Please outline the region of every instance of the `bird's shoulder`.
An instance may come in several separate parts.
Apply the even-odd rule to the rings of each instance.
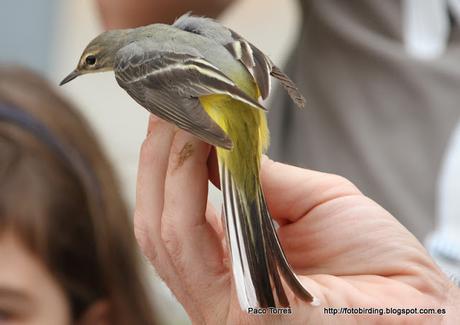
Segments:
[[[195,48],[182,44],[175,43],[171,41],[160,43],[154,41],[148,38],[132,42],[117,51],[115,58],[114,70],[117,75],[128,70],[135,70],[141,67],[144,69],[155,69],[168,58],[171,59],[173,58],[179,60],[185,57],[194,57],[201,58],[202,56]]]
[[[236,39],[234,37],[235,33],[230,29],[211,18],[205,17],[193,16],[189,14],[191,13],[186,13],[180,17],[174,22],[172,26],[184,31],[202,36],[215,41],[220,44],[227,44],[232,42]]]
[[[187,13],[176,20],[173,26],[191,34],[198,34],[216,42],[224,47],[231,55],[234,59],[242,63],[251,75],[253,79],[257,84],[263,98],[267,97],[270,91],[270,75],[273,65],[270,59],[264,53],[240,35],[231,29],[210,18],[193,16]]]
[[[199,51],[195,48],[186,44],[175,42],[173,40],[160,43],[148,38],[146,38],[141,40],[135,41],[128,44],[116,52],[115,58],[116,62],[127,61],[136,62],[140,60],[151,60],[159,56],[171,53],[186,54],[191,56],[202,57]]]
[[[141,80],[142,76],[151,75],[153,71],[165,67],[168,63],[176,63],[182,59],[189,61],[194,58],[198,59],[204,64],[233,80],[237,80],[241,75],[246,76],[246,72],[244,68],[230,53],[223,45],[216,42],[201,35],[195,34],[182,30],[170,25],[165,25],[157,26],[153,25],[138,32],[142,37],[136,37],[133,41],[122,48],[115,55],[114,69],[115,75],[118,81],[124,83]]]

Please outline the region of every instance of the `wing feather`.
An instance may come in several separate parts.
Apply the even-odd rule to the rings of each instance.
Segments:
[[[259,89],[261,97],[264,99],[268,97],[271,87],[270,77],[277,78],[283,87],[298,107],[305,107],[305,99],[293,81],[276,66],[272,62],[266,55],[255,46],[243,38],[242,36],[230,29],[209,18],[193,16],[187,13],[176,20],[173,26],[186,31],[198,34],[211,39],[226,47],[229,52],[246,67],[253,77]]]
[[[228,136],[206,112],[201,105],[199,99],[202,96],[217,94],[227,95],[234,99],[245,103],[257,109],[265,109],[264,107],[236,86],[234,82],[209,62],[198,56],[191,50],[186,53],[179,53],[155,49],[147,51],[134,42],[118,52],[116,56],[114,69],[117,82],[141,105],[154,114],[201,138],[208,143],[228,149],[232,148],[232,141]]]

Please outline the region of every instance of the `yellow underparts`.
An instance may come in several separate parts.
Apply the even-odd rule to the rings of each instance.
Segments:
[[[259,184],[259,170],[261,154],[267,149],[269,141],[269,134],[265,112],[233,99],[226,95],[210,95],[200,97],[200,101],[205,110],[210,116],[228,135],[233,143],[233,148],[229,150],[217,148],[219,162],[224,164],[229,170],[238,187],[246,193],[248,199],[254,198],[256,193],[255,191]]]

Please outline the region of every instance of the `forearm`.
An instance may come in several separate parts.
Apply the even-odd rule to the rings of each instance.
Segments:
[[[171,23],[176,18],[187,11],[191,11],[197,15],[204,15],[212,17],[218,16],[233,0],[140,0],[136,1],[116,0],[97,0],[103,24],[106,29],[135,27],[155,23]]]

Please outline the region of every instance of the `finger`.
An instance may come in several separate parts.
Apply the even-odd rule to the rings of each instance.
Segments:
[[[276,162],[263,155],[261,163],[261,180],[262,186],[270,212],[275,219],[279,220],[280,224],[288,222],[294,222],[305,215],[316,206],[333,199],[343,196],[361,194],[359,190],[349,181],[341,176],[304,169]]]
[[[225,291],[223,286],[229,285],[228,273],[222,262],[222,250],[218,237],[205,217],[208,191],[208,170],[207,163],[210,147],[199,139],[183,131],[177,131],[171,149],[169,163],[165,185],[165,196],[161,234],[173,262],[184,281],[188,283],[188,289],[195,298],[206,305],[218,301],[215,296],[222,295]]]
[[[192,317],[196,308],[182,284],[178,274],[161,240],[160,231],[164,197],[164,187],[165,177],[167,170],[170,149],[175,131],[174,126],[151,115],[149,122],[148,130],[149,134],[142,146],[139,164],[136,199],[136,207],[134,217],[134,224],[136,237],[142,250],[155,267],[159,275],[167,284],[175,295],[183,304],[185,308]]]
[[[164,182],[169,158],[169,152],[174,134],[174,127],[168,123],[157,118],[151,115],[149,119],[148,130],[148,135],[142,144],[140,156],[137,181],[136,198],[135,218],[134,219],[136,235],[140,243],[142,249],[149,251],[153,250],[157,246],[149,241],[156,239],[155,233],[159,228],[163,203]]]

